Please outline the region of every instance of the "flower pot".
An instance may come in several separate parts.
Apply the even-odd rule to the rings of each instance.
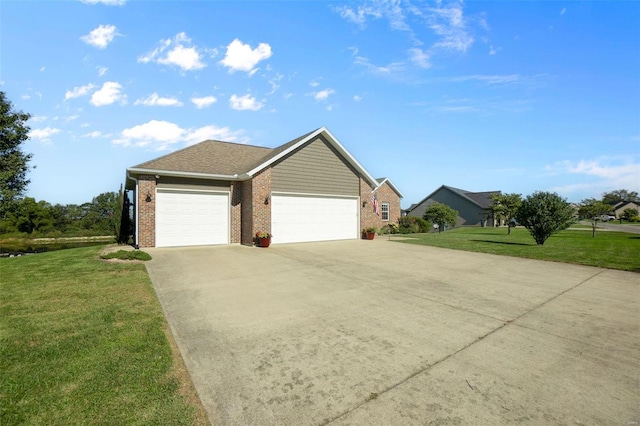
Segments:
[[[266,248],[270,246],[271,238],[272,237],[269,237],[265,238],[258,238],[258,246],[261,247]]]
[[[375,236],[375,233],[373,232],[365,232],[365,238],[368,240],[373,240]]]

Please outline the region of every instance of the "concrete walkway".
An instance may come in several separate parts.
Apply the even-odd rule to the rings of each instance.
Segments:
[[[625,425],[640,423],[640,274],[411,245],[380,240],[278,245],[266,249],[238,246],[197,248],[145,249],[154,257],[146,266],[199,395],[214,425],[344,425],[447,424],[499,425],[512,424]]]

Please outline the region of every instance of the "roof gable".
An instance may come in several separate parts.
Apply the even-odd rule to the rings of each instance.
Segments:
[[[248,179],[283,158],[302,148],[321,135],[347,163],[353,167],[375,190],[382,184],[386,182],[402,197],[402,193],[386,178],[382,183],[372,177],[364,168],[324,126],[275,148],[270,148],[226,142],[208,140],[132,167],[128,169],[128,173],[167,174],[167,175],[236,180]]]
[[[432,197],[438,192],[443,189],[446,189],[467,200],[483,209],[489,208],[492,204],[491,195],[501,193],[501,191],[496,191],[474,192],[469,191],[445,185],[442,185],[418,203],[410,207],[409,210],[410,211],[416,208]]]

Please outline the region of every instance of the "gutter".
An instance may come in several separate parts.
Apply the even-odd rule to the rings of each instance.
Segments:
[[[237,174],[231,175],[214,174],[194,172],[184,172],[155,169],[150,169],[130,168],[126,170],[129,177],[130,173],[156,175],[177,177],[181,177],[201,179],[228,180],[234,181],[243,180],[243,176]]]

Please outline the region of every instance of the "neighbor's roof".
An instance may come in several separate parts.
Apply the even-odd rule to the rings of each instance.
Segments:
[[[234,143],[208,140],[127,169],[129,174],[158,174],[187,177],[232,180],[242,180],[247,179],[321,135],[375,188],[380,185],[340,143],[324,126],[275,148],[270,148]],[[396,192],[400,193],[394,185]]]
[[[502,191],[495,191],[473,192],[449,186],[445,185],[442,185],[418,203],[411,206],[408,210],[409,211],[414,209],[432,197],[436,193],[442,189],[445,188],[453,192],[482,208],[485,209],[489,208],[492,204],[491,195],[496,194],[500,194]]]

